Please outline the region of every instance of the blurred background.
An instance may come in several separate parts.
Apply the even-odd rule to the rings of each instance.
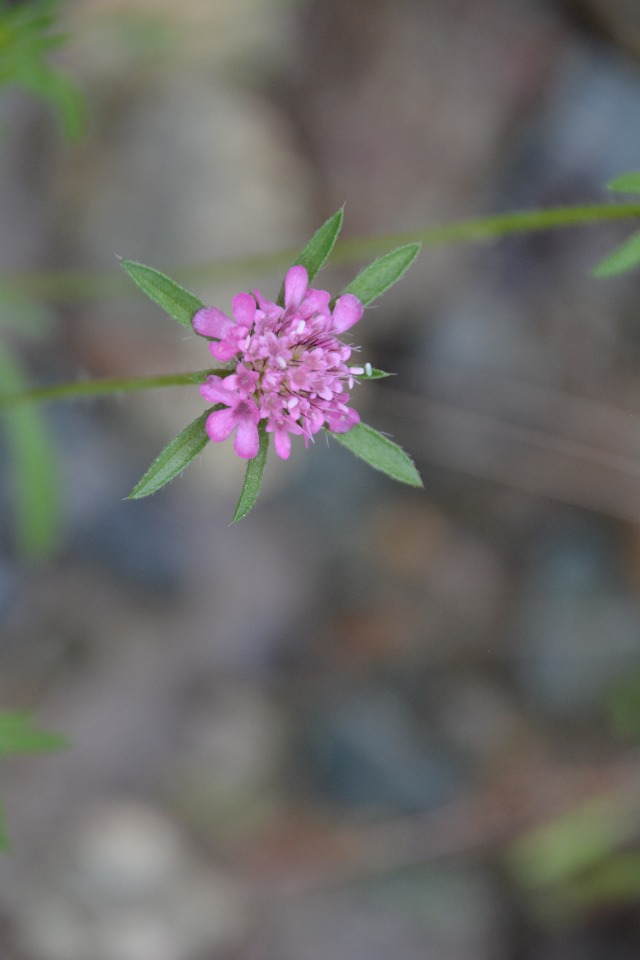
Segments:
[[[630,229],[607,225],[503,240],[499,244],[426,249],[404,281],[368,311],[357,332],[364,358],[398,376],[359,388],[355,403],[366,421],[390,434],[417,459],[426,491],[403,488],[322,441],[284,464],[271,457],[262,496],[249,518],[230,528],[243,470],[232,450],[211,445],[182,478],[148,501],[124,499],[160,448],[204,408],[196,389],[183,388],[42,407],[40,451],[53,456],[41,494],[59,500],[57,547],[36,564],[18,550],[11,431],[0,437],[0,706],[34,711],[40,723],[71,736],[65,753],[4,762],[0,788],[14,850],[0,861],[0,957],[12,960],[487,960],[635,960],[640,950],[640,342],[636,275],[596,282],[589,271]],[[346,201],[346,237],[395,232],[514,209],[606,201],[604,182],[640,165],[640,3],[627,0],[118,0],[62,0],[57,8],[68,39],[52,60],[82,90],[83,134],[70,142],[50,105],[22,90],[5,89],[0,100],[0,337],[31,383],[202,369],[207,350],[119,278],[116,254],[163,268],[223,311],[243,287],[276,295],[282,270],[266,269],[258,256],[301,247],[321,222]],[[333,265],[320,285],[337,291],[359,265]],[[257,262],[226,269],[213,262],[255,256]]]

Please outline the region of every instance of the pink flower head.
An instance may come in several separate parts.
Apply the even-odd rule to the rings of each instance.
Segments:
[[[259,445],[258,422],[266,420],[266,431],[273,434],[276,452],[283,460],[289,457],[292,435],[302,435],[306,443],[324,426],[335,432],[346,432],[359,421],[359,414],[347,405],[354,377],[362,368],[347,367],[353,348],[337,338],[361,319],[364,307],[353,294],[342,294],[331,310],[331,297],[328,292],[309,288],[308,271],[299,264],[289,269],[284,282],[284,307],[267,300],[259,292],[238,294],[233,300],[233,319],[210,306],[196,312],[192,322],[196,333],[211,339],[210,351],[221,362],[234,361],[235,367],[227,377],[211,375],[199,390],[206,400],[226,407],[211,412],[205,426],[210,439],[216,442],[224,441],[235,430],[234,448],[240,457],[251,459],[257,455]]]

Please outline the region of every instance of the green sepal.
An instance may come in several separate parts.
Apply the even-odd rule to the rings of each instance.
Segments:
[[[199,298],[156,269],[128,260],[122,260],[121,264],[127,273],[145,295],[157,304],[176,321],[185,327],[190,328],[193,317],[198,310],[202,309],[205,305]]]
[[[209,440],[205,427],[207,418],[213,410],[218,409],[220,404],[207,410],[187,426],[172,440],[165,446],[130,493],[127,499],[139,499],[155,493],[172,480],[175,476],[183,471],[193,459],[201,453]]]
[[[310,240],[293,262],[291,266],[302,265],[307,271],[310,283],[325,264],[333,248],[341,230],[345,211],[341,208],[318,229]],[[278,294],[277,303],[282,306],[284,302],[284,282]]]
[[[68,739],[60,734],[48,731],[39,730],[34,725],[34,720],[30,713],[21,711],[0,713],[0,757],[12,754],[26,754],[53,751],[63,749],[69,745]]]
[[[377,259],[358,274],[344,289],[341,294],[350,293],[354,295],[366,306],[396,283],[404,274],[416,258],[421,248],[421,243],[412,243],[400,247]]]
[[[630,172],[620,175],[606,185],[608,190],[617,192],[634,193],[640,193],[640,172]]]
[[[328,431],[330,436],[357,456],[374,468],[388,475],[398,481],[414,487],[422,487],[423,483],[417,470],[412,460],[397,444],[364,423],[359,422],[346,433],[336,433]]]
[[[628,240],[596,266],[592,271],[593,277],[602,278],[616,276],[640,266],[640,232],[635,232]]]
[[[256,457],[248,461],[242,491],[233,516],[234,523],[245,517],[249,513],[256,501],[260,491],[266,462],[270,438],[266,430],[266,422],[262,420],[258,423],[259,439],[259,449]]]
[[[364,372],[366,373],[357,375],[357,379],[364,381],[381,379],[396,375],[372,367],[370,373]]]

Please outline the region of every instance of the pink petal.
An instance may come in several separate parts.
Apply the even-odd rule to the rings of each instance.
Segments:
[[[255,321],[256,307],[256,303],[254,299],[250,294],[244,292],[235,296],[232,301],[233,313],[237,323],[250,329],[253,325]]]
[[[227,334],[235,325],[232,320],[223,313],[214,307],[205,307],[196,312],[192,320],[192,325],[196,333],[203,336],[220,339],[224,338]]]
[[[259,437],[257,425],[252,416],[248,415],[239,418],[234,444],[235,452],[244,459],[252,459],[257,455],[259,448]]]
[[[206,431],[210,439],[215,442],[222,442],[228,438],[236,425],[237,416],[234,408],[226,408],[228,409],[212,412],[207,419],[206,424]]]
[[[223,341],[212,341],[209,345],[210,351],[215,358],[222,362],[226,362],[230,360],[238,353],[239,349],[238,344],[232,341],[225,340]]]
[[[341,333],[350,328],[361,319],[364,311],[364,307],[357,297],[351,294],[347,293],[339,297],[335,305],[333,313],[333,330],[337,333]]]
[[[328,417],[328,425],[330,430],[335,433],[347,433],[354,425],[360,421],[360,415],[353,408],[348,408],[346,412],[338,415],[334,418]]]
[[[307,292],[308,284],[308,274],[306,269],[302,265],[297,265],[290,268],[285,278],[285,303],[286,307],[298,307]]]
[[[214,375],[208,378],[206,382],[200,386],[199,391],[201,396],[207,401],[217,403],[221,402],[229,406],[235,405],[238,400],[238,393],[233,391],[231,385],[227,386],[226,381],[221,378]]]
[[[291,451],[291,442],[290,435],[284,426],[274,428],[274,442],[277,455],[284,460],[288,459]]]
[[[309,289],[304,301],[304,316],[310,316],[315,313],[319,313],[325,315],[329,315],[329,304],[331,299],[331,295],[328,291]]]

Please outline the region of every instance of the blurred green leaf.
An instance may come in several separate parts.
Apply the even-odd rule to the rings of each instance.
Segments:
[[[34,726],[34,719],[30,713],[22,711],[0,712],[0,757],[6,756],[10,754],[25,754],[55,751],[68,747],[68,739],[60,734],[38,729]]]
[[[233,518],[234,523],[245,517],[249,513],[256,501],[260,491],[266,462],[269,444],[269,435],[266,431],[266,421],[260,421],[258,425],[260,444],[258,453],[256,457],[248,461],[242,490]]]
[[[607,184],[607,189],[618,192],[635,193],[640,193],[640,172],[630,172],[618,176]]]
[[[350,293],[354,295],[366,306],[396,283],[404,274],[419,254],[421,247],[421,243],[411,243],[400,247],[377,259],[358,274],[345,288],[342,293]]]
[[[627,241],[597,265],[592,271],[593,277],[602,278],[616,276],[640,266],[640,231],[630,237]]]
[[[0,86],[14,84],[51,102],[57,110],[66,133],[72,139],[77,138],[82,131],[84,121],[82,99],[76,87],[59,69],[51,67],[46,60],[49,53],[67,40],[66,34],[52,32],[55,28],[58,0],[40,0],[12,5],[0,0]]]
[[[632,832],[634,819],[628,804],[617,797],[612,796],[585,803],[578,808],[528,833],[514,844],[509,855],[509,861],[524,884],[531,887],[538,887],[567,882],[584,871],[604,861]]]
[[[605,901],[617,903],[623,900],[640,898],[640,853],[620,853],[601,864],[598,869],[572,883],[568,895],[573,902],[585,906]]]
[[[196,312],[206,305],[193,294],[159,271],[139,263],[122,259],[121,264],[127,273],[140,289],[153,301],[181,325],[191,329],[191,322]]]
[[[329,435],[344,447],[376,469],[385,473],[397,481],[416,487],[422,487],[423,483],[415,466],[410,458],[397,444],[364,423],[358,423],[346,433],[336,433],[328,431]]]
[[[16,508],[15,513],[16,537],[20,551],[33,558],[47,556],[52,551],[56,539],[58,511],[55,456],[49,430],[41,412],[35,406],[22,406],[2,412],[8,436],[10,454],[13,470]],[[17,363],[0,342],[0,393],[15,393],[26,388],[26,382]]]
[[[185,469],[192,460],[200,454],[208,442],[209,438],[206,432],[206,419],[216,406],[207,410],[185,428],[172,440],[166,445],[128,496],[129,499],[138,499],[151,495],[159,490]]]

